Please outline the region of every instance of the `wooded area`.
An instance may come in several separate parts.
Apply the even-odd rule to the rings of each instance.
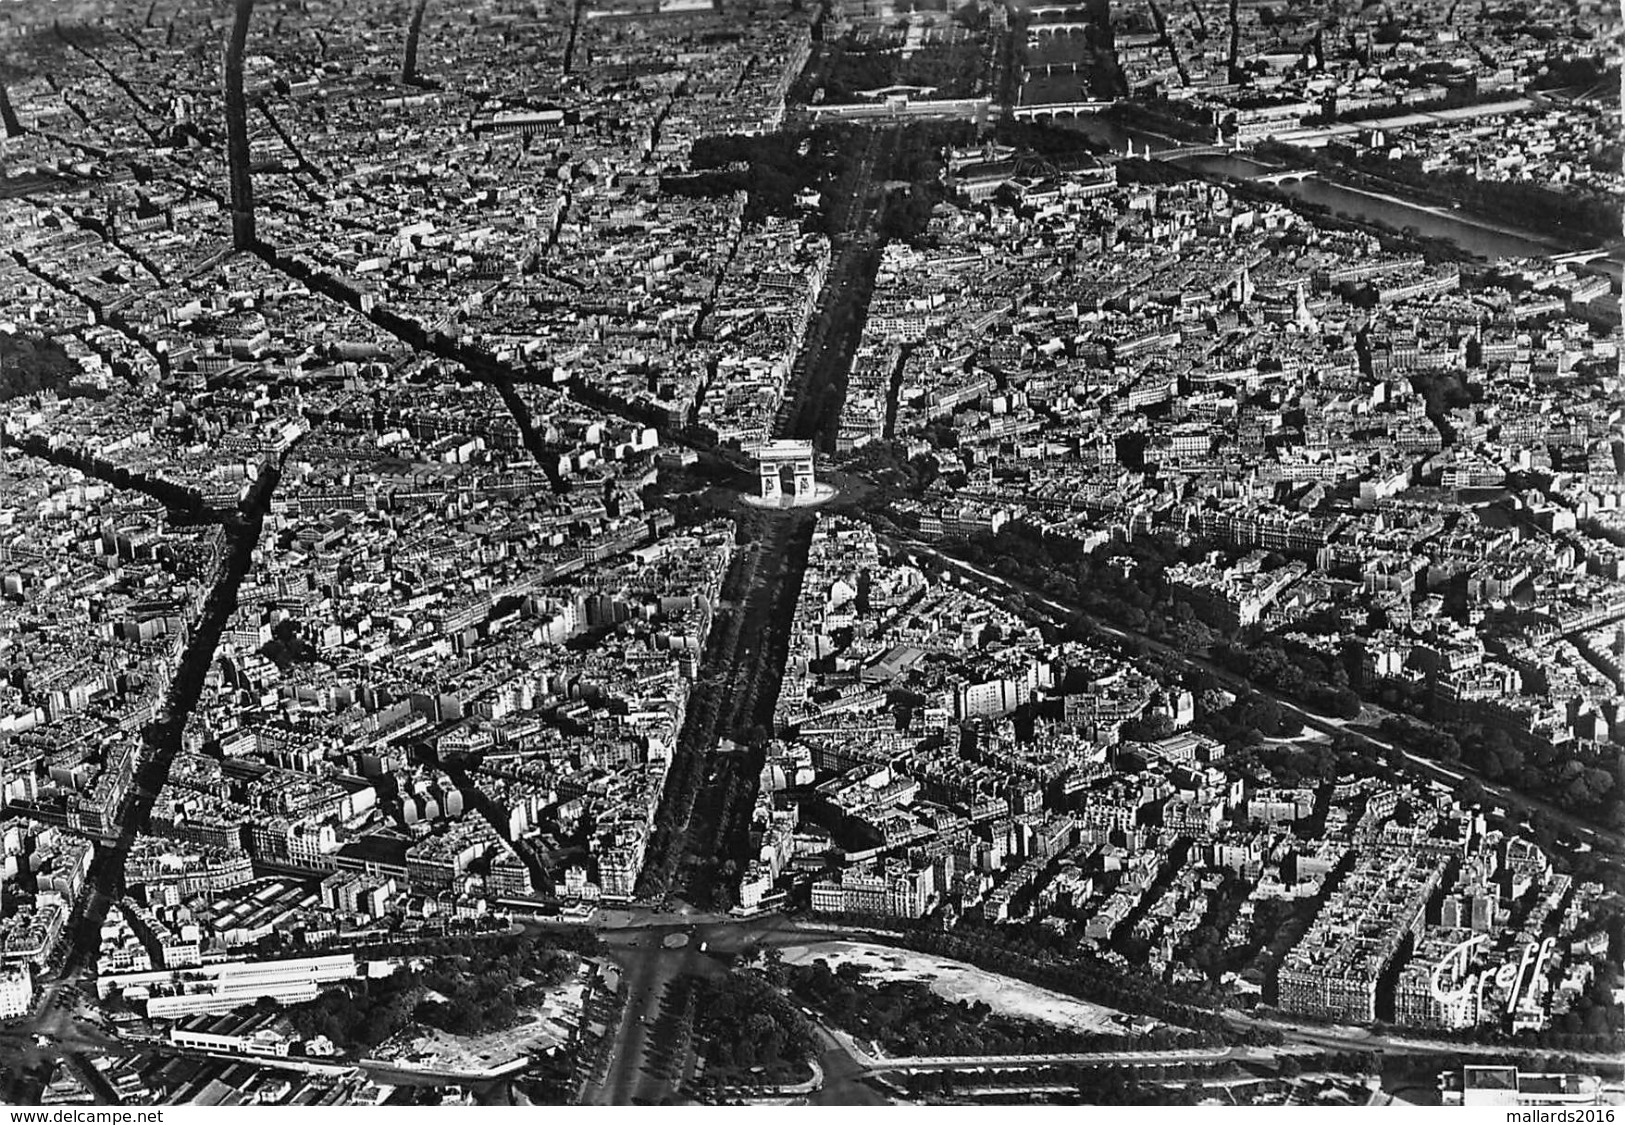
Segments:
[[[37,338],[0,332],[0,402],[44,392],[66,397],[74,393],[70,383],[81,370],[57,340],[49,338]]]
[[[454,1034],[476,1035],[505,1028],[518,1021],[520,1009],[540,1003],[549,988],[559,985],[574,972],[579,961],[564,945],[525,936],[452,942],[425,956],[422,969],[401,968],[386,977],[366,978],[324,991],[317,1000],[286,1009],[287,1019],[301,1039],[324,1035],[341,1051],[352,1052],[374,1048],[415,1021]],[[583,935],[568,944],[578,947],[591,935]]]

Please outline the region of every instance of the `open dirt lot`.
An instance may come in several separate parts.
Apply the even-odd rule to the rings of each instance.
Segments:
[[[993,974],[965,963],[919,953],[863,943],[834,941],[784,947],[782,953],[787,964],[811,964],[822,957],[833,969],[844,963],[855,963],[868,970],[871,981],[919,981],[927,984],[935,993],[953,1001],[981,1001],[998,1014],[1041,1022],[1082,1032],[1119,1033],[1126,1031],[1119,1012],[1020,981]]]

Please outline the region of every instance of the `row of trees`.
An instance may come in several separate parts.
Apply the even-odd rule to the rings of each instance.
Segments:
[[[1176,1076],[1187,1080],[1178,1085],[1168,1085],[1166,1074],[1156,1081],[1129,1067],[1101,1067],[1063,1066],[1035,1068],[1021,1071],[956,1074],[951,1071],[909,1074],[902,1081],[904,1089],[914,1098],[950,1098],[969,1090],[1000,1086],[1019,1087],[1067,1086],[1071,1092],[1062,1098],[1066,1102],[1088,1105],[1196,1105],[1204,1094],[1201,1082],[1182,1074]],[[1161,1069],[1172,1072],[1187,1069],[1175,1066]]]
[[[686,834],[698,800],[707,780],[708,751],[723,734],[723,693],[718,679],[703,676],[689,697],[686,714],[655,816],[650,842],[636,888],[639,897],[656,898],[670,890],[686,849]],[[715,613],[702,659],[705,668],[725,668],[736,650],[740,625],[736,620],[745,593],[753,557],[748,551],[738,551],[731,562],[721,590],[721,608]]]
[[[736,899],[740,870],[748,849],[750,822],[788,643],[789,615],[780,613],[785,589],[799,589],[812,533],[812,522],[740,517],[737,552],[725,578],[721,597],[724,607],[713,622],[703,662],[708,670],[693,692],[655,820],[651,843],[638,886],[639,896],[656,897],[668,891],[685,860],[683,892],[688,901],[714,909],[729,909]],[[724,737],[742,743],[742,753],[719,754],[714,750]]]
[[[1582,1062],[1571,1055],[1554,1052],[1534,1061],[1523,1052],[1509,1051],[1505,1053],[1420,1054],[1390,1053],[1383,1057],[1384,1068],[1398,1077],[1420,1078],[1430,1086],[1439,1073],[1457,1071],[1466,1066],[1518,1066],[1526,1072],[1569,1073],[1584,1071],[1596,1073],[1605,1078],[1616,1078],[1625,1072],[1625,1064],[1609,1064],[1590,1061]]]
[[[46,438],[36,432],[12,439],[9,443],[26,452],[61,465],[69,467],[106,482],[118,489],[141,492],[165,505],[170,519],[177,523],[222,522],[228,518],[226,513],[208,507],[197,490],[163,477],[141,472],[134,472],[126,466],[112,463],[95,454],[69,446],[53,448]]]

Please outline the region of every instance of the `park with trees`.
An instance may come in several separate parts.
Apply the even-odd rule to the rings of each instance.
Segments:
[[[80,368],[67,353],[60,342],[50,337],[33,337],[0,331],[0,402],[46,393],[67,397],[75,393],[72,384],[73,378],[80,373]]]
[[[783,131],[758,134],[711,134],[695,139],[690,159],[691,173],[662,177],[661,190],[683,196],[711,198],[745,192],[747,197],[744,221],[755,224],[770,216],[791,217],[799,212],[798,196],[810,189],[833,201],[838,193],[831,191],[848,171],[857,135],[850,127],[824,126],[804,132]],[[834,221],[833,206],[819,208],[811,222],[813,228],[828,233]]]
[[[1169,645],[1185,655],[1210,658],[1221,667],[1325,715],[1350,718],[1360,714],[1360,697],[1351,687],[1346,661],[1253,629],[1226,631],[1203,619],[1193,607],[1174,593],[1163,575],[1174,562],[1197,560],[1206,549],[1198,544],[1182,544],[1169,533],[1140,536],[1120,546],[1110,559],[1101,560],[1012,523],[991,538],[954,544],[954,553],[977,565],[991,569],[1102,620]],[[1273,722],[1265,735],[1297,733],[1277,730]],[[1286,561],[1278,556],[1264,565],[1279,565]]]
[[[1464,764],[1488,780],[1509,785],[1611,827],[1625,826],[1625,757],[1608,744],[1553,743],[1530,736],[1520,737],[1507,728],[1485,722],[1447,718],[1425,723],[1400,715],[1383,718],[1378,729],[1385,739],[1413,754],[1448,765]]]
[[[724,1084],[778,1085],[803,1081],[810,1072],[806,1061],[816,1052],[812,1027],[796,1008],[759,972],[743,968],[720,977],[692,980],[695,1034],[703,1045],[707,1079]]]
[[[286,1008],[284,1016],[301,1040],[323,1035],[343,1053],[365,1054],[416,1022],[455,1035],[477,1035],[504,1029],[518,1021],[521,1010],[540,1004],[549,990],[563,983],[580,963],[579,952],[592,945],[591,934],[579,934],[551,940],[522,936],[460,940],[438,944],[387,976],[366,977],[325,990],[316,1000]]]

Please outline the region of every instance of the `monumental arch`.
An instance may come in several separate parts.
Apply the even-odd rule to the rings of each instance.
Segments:
[[[793,502],[810,502],[816,495],[813,446],[812,442],[800,440],[773,440],[754,447],[751,451],[758,465],[761,500],[769,502],[778,502],[786,496],[781,482],[782,472],[788,468],[793,472],[793,489],[787,497]]]

